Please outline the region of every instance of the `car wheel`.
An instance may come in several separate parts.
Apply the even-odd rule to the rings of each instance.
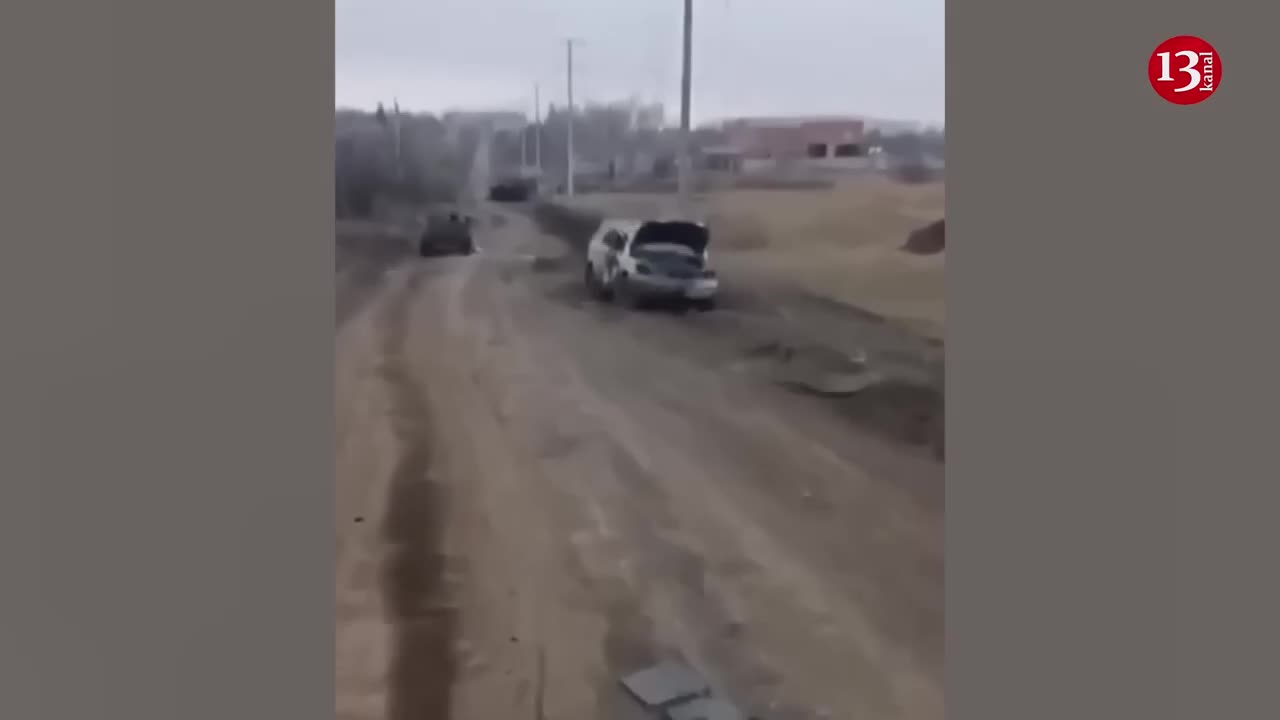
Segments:
[[[714,298],[704,298],[692,302],[692,306],[697,310],[701,312],[707,312],[715,309],[716,302]]]

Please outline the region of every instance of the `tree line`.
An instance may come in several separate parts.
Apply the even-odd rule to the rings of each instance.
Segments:
[[[454,200],[465,181],[478,136],[476,128],[451,126],[432,114],[389,111],[380,105],[376,111],[338,110],[335,114],[335,213],[338,218],[369,218],[377,214],[380,205],[389,203],[413,205]]]

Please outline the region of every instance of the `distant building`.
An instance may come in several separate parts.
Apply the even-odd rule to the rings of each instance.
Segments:
[[[737,164],[741,169],[749,171],[789,168],[804,170],[842,170],[868,167],[865,122],[860,118],[834,117],[776,117],[772,118],[741,118],[725,122],[722,127],[728,145],[742,158]],[[722,149],[717,149],[720,156],[728,154]]]
[[[740,173],[743,169],[744,154],[739,148],[732,145],[718,145],[701,148],[698,153],[700,169],[716,173],[724,173],[733,174]]]
[[[654,103],[645,105],[638,104],[634,107],[631,121],[632,129],[639,131],[659,131],[665,126],[665,107],[660,103]]]
[[[500,111],[455,111],[444,114],[442,121],[449,130],[455,132],[464,126],[481,127],[494,132],[517,132],[528,124],[528,120],[524,114],[518,112]]]

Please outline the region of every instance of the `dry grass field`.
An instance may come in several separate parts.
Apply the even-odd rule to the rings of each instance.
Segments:
[[[714,235],[712,252],[728,283],[737,278],[753,284],[786,284],[894,319],[927,337],[942,338],[945,330],[944,253],[925,257],[900,250],[910,231],[944,216],[945,192],[944,184],[905,185],[880,178],[848,180],[828,190],[779,191],[775,190],[733,190],[700,195],[696,212],[711,225]],[[627,194],[583,195],[572,200],[573,205],[612,215],[643,216],[665,212],[671,196]]]

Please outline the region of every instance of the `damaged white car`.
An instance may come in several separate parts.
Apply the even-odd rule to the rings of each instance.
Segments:
[[[705,310],[714,307],[720,279],[709,265],[708,247],[710,236],[705,224],[687,221],[605,220],[593,235],[588,245],[584,281],[589,292],[595,297],[615,300],[631,308],[650,302],[672,302]]]

